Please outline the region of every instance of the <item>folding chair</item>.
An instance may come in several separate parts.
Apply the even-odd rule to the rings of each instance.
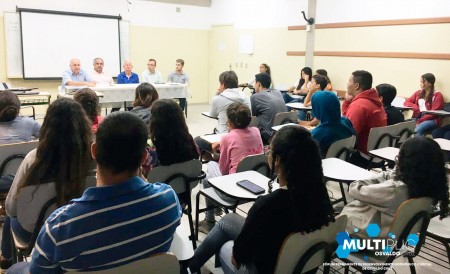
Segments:
[[[199,181],[206,177],[206,175],[202,170],[202,165],[199,159],[194,159],[181,163],[174,164],[167,166],[157,166],[150,172],[147,178],[149,182],[163,182],[170,185],[181,199],[180,200],[186,202],[186,207],[183,207],[183,213],[187,215],[188,217],[190,228],[190,237],[194,249],[196,249],[196,242],[195,233],[192,215],[192,211],[191,190],[197,185]]]
[[[330,146],[325,157],[326,158],[338,158],[347,161],[349,158],[351,153],[353,152],[356,141],[356,136],[352,135],[350,137],[336,141]],[[336,200],[332,202],[333,205],[338,203],[342,201],[344,205],[348,203],[347,202],[344,189],[343,182],[339,181],[339,184],[341,192],[341,198]]]
[[[226,214],[230,211],[235,212],[238,205],[244,202],[237,200],[234,202],[229,202],[222,199],[212,187],[204,189],[200,189],[196,196],[196,221],[195,225],[196,229],[196,239],[198,239],[199,215],[202,212],[219,207],[223,208]],[[239,163],[237,168],[237,172],[241,172],[251,170],[257,171],[263,175],[269,177],[270,169],[268,163],[268,157],[264,154],[258,154],[256,155],[250,155],[242,159]],[[212,201],[216,206],[200,209],[200,197],[201,195],[208,199]]]
[[[410,264],[410,271],[414,274],[416,273],[413,259],[420,251],[421,247],[424,242],[428,225],[430,221],[430,213],[433,202],[431,198],[425,197],[423,198],[416,198],[407,200],[401,204],[396,213],[390,228],[390,232],[396,235],[396,243],[392,251],[391,255],[375,255],[375,252],[367,252],[351,253],[348,258],[341,258],[340,260],[348,263],[352,263],[352,267],[362,273],[373,273],[372,271],[364,269],[363,263],[376,263],[391,264],[396,258],[396,252],[404,253],[404,249],[407,248],[408,252],[405,254]],[[419,233],[419,240],[411,251],[407,244],[408,234]],[[375,272],[376,273],[385,273],[388,269],[382,269]],[[349,266],[345,266],[345,273],[349,272]],[[365,261],[364,256],[368,256],[367,257]]]

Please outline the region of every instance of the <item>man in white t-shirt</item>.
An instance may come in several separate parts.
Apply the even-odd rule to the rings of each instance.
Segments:
[[[142,75],[142,82],[153,83],[161,83],[163,82],[162,77],[160,72],[156,70],[156,60],[154,59],[149,59],[147,64],[147,68],[149,68],[143,72]]]
[[[108,74],[103,71],[104,63],[103,59],[101,58],[95,58],[93,62],[94,69],[92,73],[91,72],[91,76],[96,85],[114,85],[114,82],[110,74]]]

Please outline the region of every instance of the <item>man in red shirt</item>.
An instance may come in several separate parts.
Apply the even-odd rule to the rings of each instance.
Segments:
[[[369,72],[362,70],[357,70],[352,73],[347,84],[347,91],[345,95],[345,101],[343,102],[342,109],[343,115],[351,121],[357,134],[357,139],[356,148],[358,152],[353,154],[350,160],[351,163],[366,168],[369,163],[367,155],[367,146],[370,129],[374,127],[381,127],[387,125],[387,116],[376,90],[372,88],[372,76]]]

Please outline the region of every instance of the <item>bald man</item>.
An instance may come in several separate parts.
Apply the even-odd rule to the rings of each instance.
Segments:
[[[123,67],[124,71],[120,73],[117,77],[117,84],[122,84],[139,83],[139,78],[137,74],[132,72],[133,67],[132,63],[128,60],[125,60],[123,64]]]
[[[80,60],[75,58],[74,58],[70,60],[70,69],[66,70],[63,74],[62,79],[62,86],[87,86],[91,87],[95,86],[95,82],[93,80],[90,75],[88,75],[85,71],[81,69]]]

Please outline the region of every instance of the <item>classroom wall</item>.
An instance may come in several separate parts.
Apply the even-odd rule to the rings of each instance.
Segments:
[[[423,53],[450,53],[450,24],[420,24],[417,25],[352,27],[321,29],[315,29],[315,51],[394,52]],[[351,72],[357,69],[366,69],[374,75],[374,85],[385,82],[395,85],[400,96],[409,96],[415,91],[419,89],[419,80],[421,75],[428,72],[435,74],[437,80],[436,89],[443,91],[446,101],[450,101],[450,79],[448,75],[450,68],[450,60],[389,58],[329,57],[315,56],[314,61],[314,68],[322,67],[328,69],[334,87],[340,89],[346,89],[346,84]],[[450,1],[440,0],[432,1],[410,0],[369,0],[365,1],[351,0],[334,1],[330,0],[317,0],[316,24],[332,23],[426,18],[450,17]]]

